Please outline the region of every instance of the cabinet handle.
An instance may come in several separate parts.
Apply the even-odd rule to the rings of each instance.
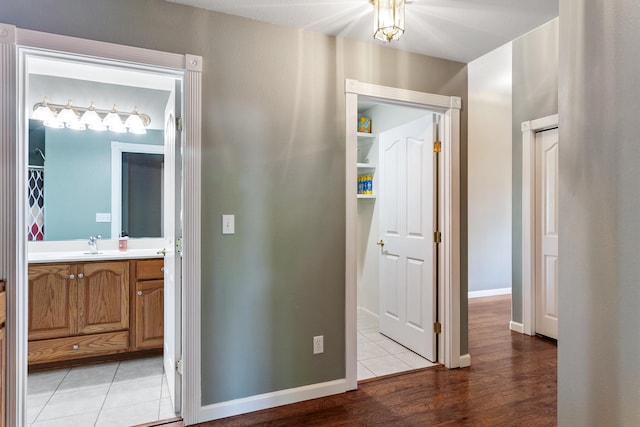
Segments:
[[[81,279],[85,276],[81,273],[79,273],[78,276],[79,279]]]
[[[137,291],[137,295],[140,296],[144,293],[141,291]]]
[[[72,349],[75,350],[79,350],[79,345],[76,344],[72,346]]]
[[[160,270],[162,271],[160,272],[163,272],[165,271],[165,268],[163,267],[162,266]]]
[[[69,279],[73,280],[75,277],[75,275],[74,274],[70,274],[69,277]]]

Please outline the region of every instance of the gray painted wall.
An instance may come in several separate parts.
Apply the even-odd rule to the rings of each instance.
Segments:
[[[637,51],[639,37],[640,4],[632,1],[584,0],[561,0],[559,115],[560,121],[560,157],[559,220],[562,226],[559,243],[561,262],[559,269],[559,308],[560,312],[558,358],[558,410],[560,426],[640,426],[639,390],[640,383],[638,326],[640,322],[640,296],[638,255],[640,251],[640,179],[638,135],[640,131],[640,87],[638,83],[640,68]]]
[[[512,43],[507,43],[468,64],[469,87],[468,106],[469,113],[468,120],[469,134],[468,138],[469,162],[467,166],[468,176],[468,266],[469,274],[468,285],[470,293],[499,289],[511,289],[512,227],[511,179],[512,173],[512,114],[511,103]]]
[[[558,113],[558,19],[556,19],[513,41],[512,98],[513,123],[512,168],[513,202],[512,223],[513,236],[512,245],[513,250],[512,267],[512,321],[522,323],[522,203],[522,139],[521,122],[536,119]]]
[[[270,25],[157,0],[131,1],[66,0],[53,3],[0,0],[3,21],[28,28],[166,51],[204,55],[203,92],[203,137],[202,344],[202,404],[207,404],[345,377],[344,321],[344,246],[345,78],[427,92],[463,97],[461,140],[461,242],[461,293],[462,353],[467,352],[466,255],[466,111],[467,80],[466,65],[304,31]],[[221,235],[221,214],[236,214],[236,235]],[[316,334],[325,336],[325,353],[312,356],[312,337]]]

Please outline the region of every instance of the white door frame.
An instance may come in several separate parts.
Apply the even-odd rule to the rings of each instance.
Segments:
[[[536,297],[535,292],[536,274],[535,269],[536,245],[535,222],[536,217],[535,186],[536,163],[535,144],[536,133],[558,127],[558,114],[534,120],[522,122],[521,126],[522,134],[522,315],[522,333],[529,335],[535,335],[535,303]]]
[[[460,174],[459,159],[461,98],[431,94],[359,82],[355,80],[346,79],[345,84],[346,106],[345,163],[345,212],[346,216],[345,243],[346,262],[345,267],[345,297],[346,381],[348,390],[357,389],[357,196],[354,188],[357,181],[357,104],[359,95],[443,112],[441,138],[443,143],[440,158],[440,197],[439,216],[441,223],[438,227],[442,233],[442,242],[438,247],[439,260],[438,297],[439,319],[442,325],[442,332],[438,337],[438,361],[449,368],[469,366],[471,358],[467,355],[460,356],[460,227],[459,223],[460,195]]]
[[[22,124],[26,122],[26,111],[21,110],[21,100],[24,96],[24,87],[20,87],[18,73],[21,48],[49,50],[125,63],[165,69],[169,72],[178,72],[183,78],[184,125],[183,132],[184,197],[183,202],[184,236],[183,240],[182,323],[183,397],[182,415],[186,425],[196,423],[201,407],[200,366],[200,290],[201,276],[200,241],[201,213],[200,205],[201,183],[201,101],[202,57],[169,53],[22,29],[12,25],[0,23],[0,165],[0,199],[0,267],[0,276],[7,279],[7,425],[26,425],[27,321],[25,310],[19,308],[26,306],[27,260],[25,211],[26,183],[25,143],[26,137]]]

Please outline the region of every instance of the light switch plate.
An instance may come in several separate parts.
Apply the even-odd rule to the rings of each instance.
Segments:
[[[111,222],[111,213],[96,213],[96,222],[99,223],[106,223]]]
[[[234,215],[224,214],[226,215],[222,215],[222,234],[235,234],[235,215]]]

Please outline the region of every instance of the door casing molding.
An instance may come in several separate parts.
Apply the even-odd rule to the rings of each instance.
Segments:
[[[164,70],[181,75],[184,83],[183,159],[184,175],[183,207],[184,237],[183,241],[182,320],[183,399],[182,416],[187,424],[197,423],[201,404],[200,385],[200,284],[201,276],[200,243],[201,211],[200,207],[201,181],[201,101],[202,57],[193,55],[169,53],[17,28],[12,25],[0,23],[0,155],[0,196],[2,200],[0,207],[0,276],[7,279],[7,425],[26,425],[27,326],[26,312],[18,308],[26,305],[27,257],[25,230],[25,195],[23,190],[26,180],[23,148],[25,137],[21,124],[26,120],[20,106],[24,91],[17,70],[22,57],[21,50],[55,51],[75,56],[81,56]]]
[[[535,180],[536,166],[535,143],[536,133],[558,127],[558,113],[534,120],[522,122],[521,126],[522,134],[522,314],[522,333],[529,335],[535,335],[535,324],[536,276],[535,267],[536,247],[535,224],[536,213],[535,192]]]
[[[460,163],[460,120],[461,98],[426,93],[359,82],[355,80],[345,79],[346,106],[345,143],[345,213],[346,217],[345,240],[345,313],[346,383],[348,391],[357,389],[357,207],[357,199],[354,187],[357,180],[357,107],[359,95],[436,111],[443,113],[441,125],[442,151],[439,157],[441,176],[439,183],[439,229],[442,233],[442,242],[438,247],[438,310],[443,332],[438,336],[438,361],[450,369],[470,365],[470,355],[460,355]]]

